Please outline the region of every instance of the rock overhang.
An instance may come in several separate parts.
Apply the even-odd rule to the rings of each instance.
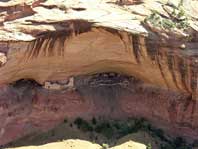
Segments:
[[[51,122],[51,128],[54,123],[59,123],[65,116],[74,117],[78,115],[88,117],[91,115],[99,113],[108,116],[112,114],[109,107],[114,109],[122,107],[115,115],[120,116],[132,116],[136,115],[146,117],[156,122],[160,119],[162,125],[167,124],[167,126],[174,124],[176,128],[182,127],[181,133],[175,133],[184,136],[196,138],[197,132],[192,130],[197,127],[196,109],[196,102],[198,90],[198,66],[197,39],[196,21],[194,21],[191,29],[187,32],[164,30],[143,22],[144,18],[151,13],[150,9],[162,10],[161,4],[157,2],[148,3],[146,0],[140,4],[120,6],[111,1],[88,0],[84,1],[79,0],[75,1],[51,1],[31,0],[22,3],[18,0],[17,3],[0,3],[1,12],[0,19],[4,21],[0,25],[0,58],[1,62],[0,73],[1,95],[0,99],[2,112],[1,117],[4,122],[0,128],[6,134],[0,135],[0,144],[4,144],[21,135],[13,134],[10,131],[18,129],[18,123],[11,123],[16,121],[20,122],[24,115],[30,118],[25,118],[19,132],[29,131],[24,128],[38,127],[39,129],[50,128],[45,126],[38,126],[39,123],[44,122],[40,119],[43,115],[45,121]],[[13,82],[23,79],[32,79],[38,83],[29,83],[24,81],[20,87],[13,87]],[[145,83],[137,83],[130,78],[135,78],[140,80]],[[19,118],[13,111],[12,106],[15,106],[14,110],[19,112]],[[102,106],[107,106],[104,111],[100,110]],[[53,118],[45,112],[53,113]],[[79,109],[79,111],[71,111],[74,109]],[[190,40],[187,35],[192,35]],[[170,128],[174,133],[174,128]],[[104,72],[112,72],[107,74]],[[138,111],[137,107],[141,107]],[[100,103],[100,100],[105,101]],[[94,110],[94,105],[97,110]]]
[[[64,77],[87,74],[91,74],[99,72],[107,72],[112,71],[129,75],[134,76],[147,82],[159,86],[191,93],[196,93],[197,69],[197,61],[196,54],[190,54],[176,46],[170,46],[160,41],[150,39],[147,37],[136,35],[123,31],[118,31],[114,29],[99,27],[91,27],[90,23],[75,21],[72,26],[74,27],[66,31],[43,33],[35,40],[28,42],[11,42],[2,44],[2,51],[6,50],[5,55],[3,51],[2,54],[1,80],[2,83],[10,83],[17,80],[29,78],[34,79],[41,84],[48,80],[60,79]],[[75,23],[82,24],[83,27],[79,26],[75,29]],[[109,41],[108,44],[104,42]],[[176,43],[179,45],[180,41]]]

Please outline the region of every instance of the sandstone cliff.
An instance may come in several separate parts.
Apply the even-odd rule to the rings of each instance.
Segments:
[[[197,114],[198,84],[198,30],[197,13],[198,3],[192,0],[181,9],[173,8],[178,2],[171,4],[161,1],[152,1],[146,0],[142,1],[84,0],[30,0],[26,1],[18,0],[0,1],[0,86],[0,144],[4,144],[34,131],[47,130],[59,123],[66,117],[73,118],[79,116],[87,118],[94,116],[102,116],[110,118],[145,117],[158,126],[162,127],[177,136],[183,136],[192,139],[198,139],[198,118]],[[157,20],[162,26],[156,25]]]

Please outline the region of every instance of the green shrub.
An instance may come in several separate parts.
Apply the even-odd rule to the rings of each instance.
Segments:
[[[179,137],[178,137],[174,139],[173,142],[173,146],[178,149],[189,149],[189,146],[183,138]]]
[[[80,118],[77,118],[74,122],[74,124],[76,124],[78,128],[79,129],[86,132],[87,131],[93,131],[93,127],[86,121]]]
[[[98,133],[102,135],[108,139],[117,138],[119,138],[127,135],[133,133],[140,131],[145,131],[149,134],[154,138],[156,138],[156,140],[159,140],[159,138],[161,142],[160,146],[160,149],[191,149],[189,145],[190,144],[187,144],[185,140],[179,137],[174,139],[167,137],[161,129],[154,128],[149,122],[144,119],[130,119],[126,121],[101,121],[103,122],[98,121],[94,118],[89,122],[86,121],[80,118],[77,118],[74,122],[75,125],[81,130],[86,132],[87,131],[93,131]],[[152,147],[150,143],[147,145],[147,149],[152,149]],[[108,145],[104,144],[103,147],[105,149],[109,148]],[[196,143],[196,141],[194,144],[195,147]]]
[[[160,145],[160,149],[175,149],[172,145],[168,143],[165,143]]]
[[[159,129],[151,128],[151,134],[153,137],[157,137],[161,139],[163,141],[167,141],[167,140],[164,134],[163,130]]]
[[[112,138],[113,134],[114,134],[114,130],[110,124],[111,123],[106,122],[102,122],[102,123],[96,125],[95,130],[94,128],[95,132],[103,134],[104,136],[108,138]]]
[[[158,12],[154,10],[155,11],[152,11],[151,15],[146,18],[145,17],[145,22],[150,22],[153,26],[158,27],[165,29],[169,29],[168,30],[175,28],[181,29],[183,30],[188,28],[189,27],[188,18],[183,8],[181,7],[177,7],[179,8],[174,8],[172,14],[170,14],[170,18],[166,18],[164,17]]]
[[[97,121],[94,116],[92,119],[92,124],[95,125],[97,124]]]
[[[102,149],[109,149],[109,145],[104,143],[102,145]]]
[[[68,122],[66,118],[64,119],[64,123],[67,123]]]
[[[152,149],[152,147],[151,143],[149,143],[146,148],[147,149]]]

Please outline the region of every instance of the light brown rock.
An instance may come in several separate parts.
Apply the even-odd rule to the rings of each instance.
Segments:
[[[196,139],[198,135],[197,129],[198,127],[197,109],[198,87],[198,60],[197,43],[198,39],[197,28],[197,1],[192,1],[184,8],[190,19],[190,25],[188,30],[176,29],[163,29],[143,21],[145,17],[151,14],[151,10],[155,10],[167,17],[168,13],[163,9],[164,1],[160,1],[162,2],[145,0],[140,3],[132,3],[135,1],[123,1],[122,5],[118,5],[118,1],[104,0],[66,0],[68,1],[56,0],[45,1],[39,0],[30,0],[26,1],[20,0],[11,0],[7,2],[0,2],[0,53],[0,64],[0,122],[0,144],[5,144],[15,139],[30,133],[29,130],[47,130],[51,128],[56,124],[61,122],[66,116],[73,118],[80,116],[88,118],[94,115],[100,115],[115,118],[136,116],[148,118],[159,126],[165,127],[176,136],[181,136]],[[67,87],[72,87],[72,89],[63,88],[57,83],[47,84],[53,87],[51,91],[38,85],[45,86],[45,82],[54,82],[78,76],[99,74],[104,72],[105,77],[101,76],[90,81],[89,77],[77,80],[70,80]],[[135,77],[143,82],[152,85],[138,85],[128,79],[122,80],[120,75],[117,79],[107,80],[111,77],[105,72],[110,72],[119,73],[129,77]],[[29,80],[27,79],[35,80],[38,84],[31,82],[13,83],[22,79]],[[179,47],[184,43],[186,48]],[[73,86],[78,89],[73,91]],[[124,89],[120,92],[120,86]],[[111,100],[117,99],[117,103]],[[115,110],[113,113],[109,107]],[[152,86],[160,89],[153,89]],[[49,122],[49,126],[48,124],[42,122]],[[114,88],[117,84],[118,88]]]

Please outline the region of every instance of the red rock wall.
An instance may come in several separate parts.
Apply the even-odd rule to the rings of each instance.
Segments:
[[[128,117],[144,117],[158,127],[162,128],[174,136],[182,136],[188,138],[189,140],[198,139],[198,128],[197,101],[191,100],[191,96],[186,94],[172,92],[167,90],[163,90],[143,83],[133,78],[115,74],[112,73],[108,74],[100,74],[93,76],[84,76],[75,78],[73,90],[48,90],[31,81],[20,81],[13,85],[2,86],[0,90],[0,144],[3,145],[32,132],[37,131],[45,131],[64,121],[64,118],[73,119],[79,116],[86,119],[90,119],[93,117],[99,117],[115,119],[124,119]]]

